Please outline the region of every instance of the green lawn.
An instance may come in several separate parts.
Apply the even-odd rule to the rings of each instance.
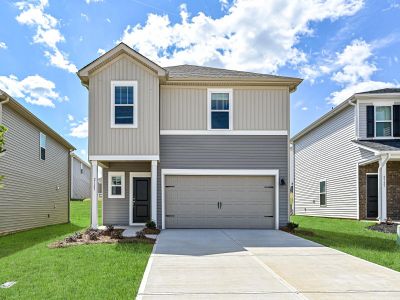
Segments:
[[[139,287],[146,264],[152,249],[152,245],[146,244],[117,244],[85,245],[59,249],[50,249],[46,247],[50,242],[61,239],[65,236],[89,226],[90,201],[72,201],[71,206],[71,224],[55,225],[0,237],[0,284],[9,281],[17,281],[16,285],[7,289],[0,289],[0,299],[134,299]],[[98,213],[101,214],[101,206]]]
[[[400,271],[400,247],[396,245],[396,234],[387,234],[373,231],[366,229],[373,223],[361,221],[336,219],[298,216],[292,216],[291,221],[299,224],[297,235],[316,242],[339,250],[364,259],[390,268],[395,270]],[[310,231],[315,234],[313,236],[304,235],[301,230]]]

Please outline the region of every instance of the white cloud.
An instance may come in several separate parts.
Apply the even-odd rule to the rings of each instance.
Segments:
[[[89,19],[89,16],[87,14],[83,13],[81,13],[80,16],[86,20],[88,23]]]
[[[83,120],[76,123],[73,123],[71,124],[70,133],[69,135],[74,137],[81,138],[87,138],[88,136],[88,118],[84,118]]]
[[[111,23],[111,19],[110,18],[106,18],[106,21],[109,23]]]
[[[20,11],[20,14],[15,19],[21,24],[27,25],[35,28],[36,32],[33,38],[33,43],[42,44],[48,49],[44,53],[49,60],[50,64],[73,73],[77,71],[76,66],[68,60],[68,56],[60,51],[57,44],[66,40],[58,29],[59,21],[54,17],[49,14],[45,13],[45,9],[48,5],[48,0],[37,0],[33,1],[21,1],[16,3],[16,5]]]
[[[105,1],[103,0],[86,0],[84,1],[88,4],[93,3],[97,3]]]
[[[70,114],[68,114],[67,117],[67,121],[70,122],[74,121],[74,116]]]
[[[151,59],[156,61],[162,65],[171,65],[187,63],[265,72],[275,72],[281,67],[288,64],[296,65],[307,60],[307,55],[301,50],[296,47],[301,37],[312,33],[311,23],[329,19],[334,20],[341,17],[353,15],[362,8],[365,0],[310,0],[306,1],[280,0],[261,1],[257,0],[235,0],[231,5],[225,15],[215,19],[200,12],[196,16],[191,16],[183,4],[180,8],[181,21],[173,24],[167,15],[149,14],[146,23],[125,27],[121,40]]]
[[[84,149],[81,149],[79,152],[81,156],[86,157],[87,153],[88,152]]]
[[[305,106],[301,108],[303,111],[307,111],[308,109],[309,108]]]
[[[18,98],[22,98],[28,103],[41,106],[50,107],[55,107],[55,101],[61,102],[68,101],[68,97],[61,97],[58,92],[55,91],[56,86],[53,82],[46,79],[38,75],[28,76],[22,80],[20,80],[14,75],[7,76],[0,76],[0,89],[5,91],[13,97]]]
[[[0,42],[0,49],[7,49],[8,48],[5,42]]]
[[[106,52],[104,49],[100,48],[97,50],[97,52],[100,56],[101,55],[105,54]]]

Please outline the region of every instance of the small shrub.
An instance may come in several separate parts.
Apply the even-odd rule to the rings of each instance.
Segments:
[[[114,230],[114,226],[112,225],[107,225],[105,231],[104,230],[104,235],[109,236],[111,236]]]
[[[293,222],[289,222],[288,224],[287,222],[287,228],[291,231],[295,231],[295,228],[296,230],[299,226],[299,224]]]
[[[123,238],[122,234],[123,230],[112,230],[110,236],[113,239],[121,239]]]
[[[154,221],[150,220],[146,222],[146,228],[153,229],[157,228],[156,227],[156,225]]]
[[[82,238],[82,233],[80,232],[75,232],[74,234],[66,238],[65,241],[69,243],[77,242],[78,240]]]

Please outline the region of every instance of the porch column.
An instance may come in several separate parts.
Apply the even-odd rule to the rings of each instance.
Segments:
[[[96,229],[98,226],[98,162],[96,161],[91,161],[91,181],[92,185],[91,190],[91,228]]]
[[[381,159],[379,160],[378,177],[378,218],[379,222],[386,222],[387,220],[387,162],[390,158],[389,154],[385,156],[381,156]]]
[[[158,162],[155,160],[153,160],[151,166],[151,213],[152,221],[154,221],[157,225],[157,170]]]

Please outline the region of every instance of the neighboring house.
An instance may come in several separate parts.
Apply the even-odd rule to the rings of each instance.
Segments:
[[[400,89],[384,89],[355,94],[293,137],[295,176],[295,214],[300,215],[361,219],[377,219],[383,222],[389,219],[400,220]]]
[[[91,177],[90,170],[91,166],[74,153],[71,153],[71,199],[83,199],[90,198],[90,194],[91,190],[90,187],[90,181]]]
[[[142,224],[151,219],[161,228],[277,228],[288,223],[288,165],[290,110],[290,95],[301,81],[301,79],[186,65],[163,68],[122,43],[77,72],[82,83],[89,91],[89,159],[92,165],[92,181],[96,180],[98,166],[103,167],[103,224],[124,225]],[[92,201],[92,226],[97,227],[97,201]],[[92,199],[97,200],[97,187],[92,189]]]
[[[5,176],[3,182],[4,188],[0,190],[0,234],[4,234],[48,225],[69,222],[70,151],[76,149],[64,139],[15,100],[4,92],[0,90],[0,120],[8,129],[5,138],[5,146],[6,150],[4,156],[0,157],[0,174]]]

